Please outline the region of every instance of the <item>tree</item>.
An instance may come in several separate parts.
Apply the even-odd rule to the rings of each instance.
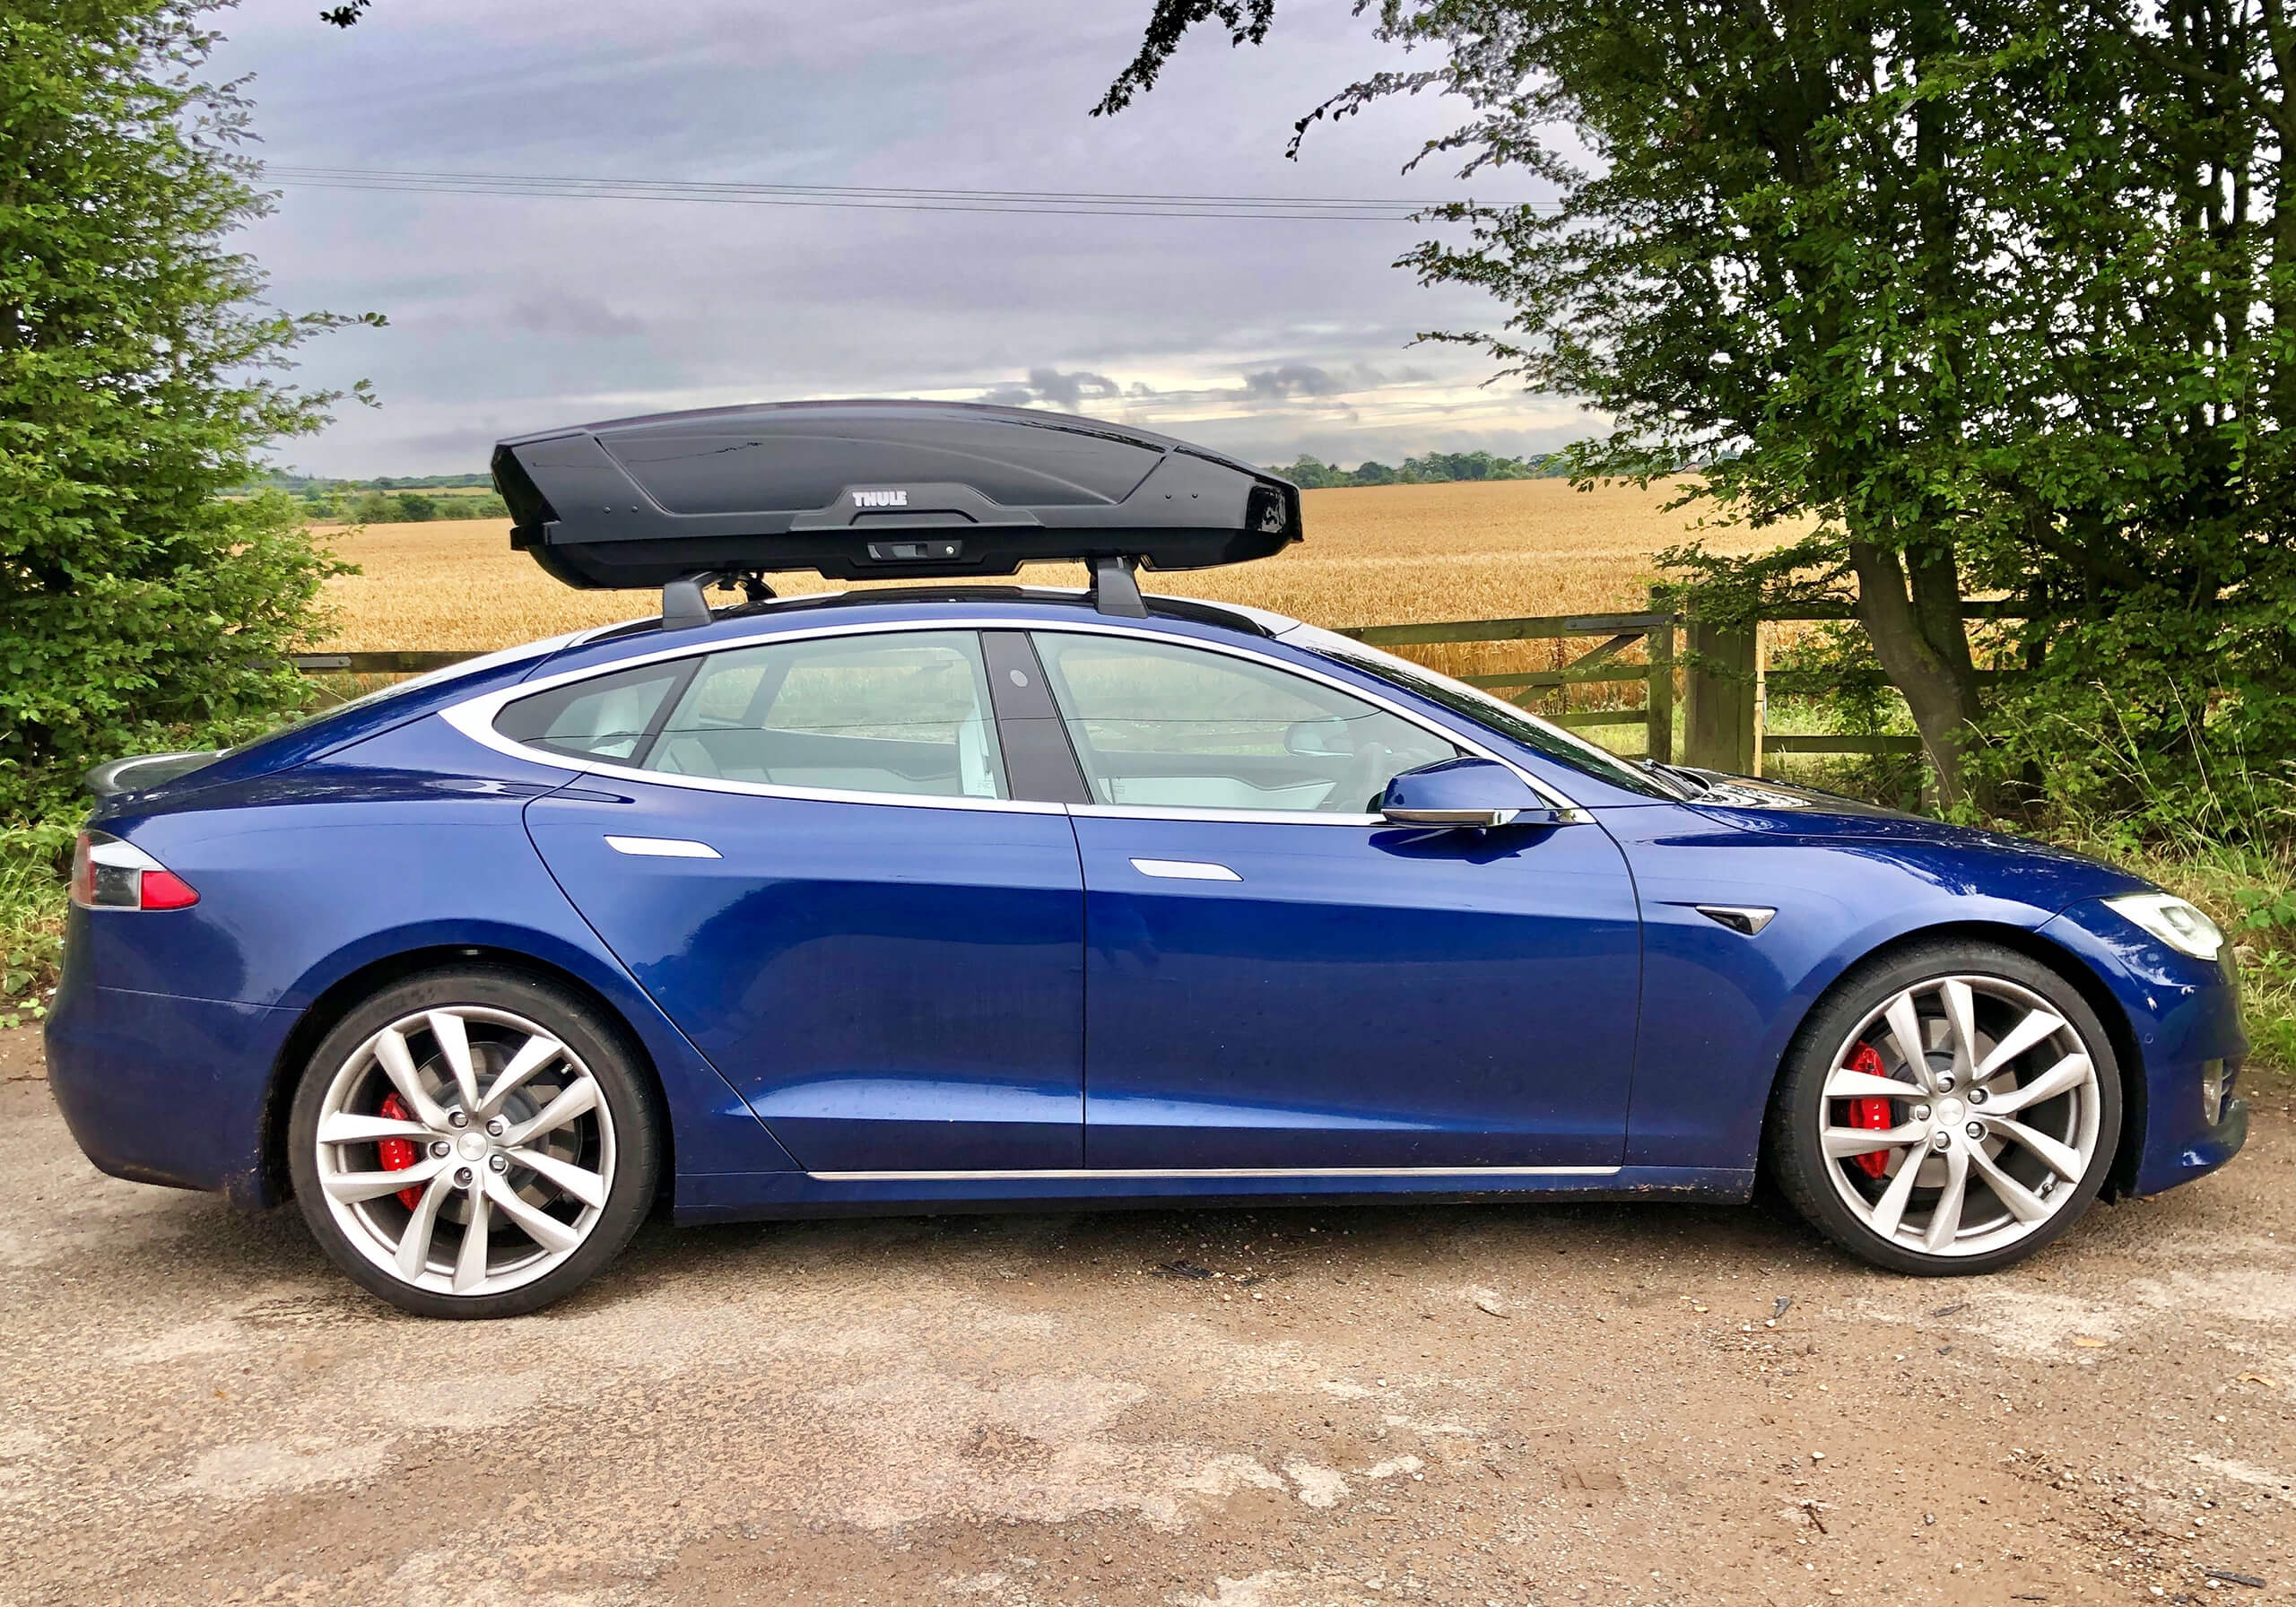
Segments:
[[[2157,13],[2126,0],[1848,0],[1742,4],[1714,0],[1382,0],[1377,30],[1441,63],[1352,84],[1300,121],[1354,114],[1386,96],[1439,88],[1465,100],[1472,117],[1419,156],[1458,161],[1462,178],[1510,169],[1553,187],[1559,204],[1439,208],[1465,239],[1428,241],[1403,259],[1423,281],[1482,286],[1506,312],[1500,329],[1435,334],[1480,344],[1532,388],[1583,397],[1616,427],[1572,450],[1578,474],[1654,478],[1690,461],[1709,465],[1693,492],[1758,524],[1815,515],[1821,534],[1770,568],[1845,578],[1874,650],[1912,712],[1949,803],[1968,795],[1985,699],[1963,614],[1965,587],[2010,592],[2034,613],[2026,641],[2067,690],[2082,673],[2120,673],[2135,649],[2169,690],[2138,715],[2144,743],[2192,745],[2204,717],[2172,709],[2179,682],[2222,689],[2251,725],[2289,737],[2290,464],[2282,445],[2296,287],[2277,256],[2296,237],[2296,195],[2282,203],[2277,60],[2296,64],[2296,34],[2272,1],[2169,0]],[[1095,110],[1112,113],[1146,87],[1191,25],[1217,20],[1239,44],[1265,37],[1271,10],[1159,0],[1140,53]]]
[[[256,480],[265,443],[318,428],[334,395],[296,390],[278,373],[297,344],[343,318],[282,314],[261,304],[262,274],[225,241],[268,204],[241,150],[248,111],[237,85],[206,83],[199,74],[215,37],[200,23],[201,0],[19,0],[0,12],[0,809],[13,813],[65,801],[81,767],[141,740],[229,737],[298,704],[303,690],[280,660],[308,628],[322,580],[339,568],[310,548],[294,503],[277,491],[239,500],[222,493]]]

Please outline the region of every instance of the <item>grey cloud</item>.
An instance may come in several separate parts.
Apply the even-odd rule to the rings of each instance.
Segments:
[[[1244,390],[1250,396],[1279,400],[1294,395],[1321,396],[1337,394],[1352,387],[1321,368],[1311,365],[1294,363],[1245,375]]]
[[[1010,382],[996,386],[980,395],[979,401],[1014,407],[1041,403],[1073,413],[1083,408],[1087,399],[1114,398],[1123,393],[1118,382],[1103,375],[1083,370],[1062,372],[1051,368],[1031,368],[1025,382]]]

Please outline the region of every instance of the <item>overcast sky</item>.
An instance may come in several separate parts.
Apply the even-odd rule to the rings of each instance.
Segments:
[[[1346,464],[1428,450],[1552,448],[1589,424],[1571,404],[1483,383],[1492,364],[1463,348],[1409,345],[1416,330],[1491,322],[1480,296],[1422,289],[1389,263],[1423,231],[1406,223],[995,215],[291,188],[248,239],[284,308],[385,313],[389,328],[339,332],[306,347],[305,378],[326,386],[371,377],[383,402],[280,454],[306,471],[355,476],[478,471],[497,436],[651,410],[845,395],[1032,401],[1164,430],[1267,463],[1308,451]],[[250,0],[224,17],[220,73],[250,73],[265,157],[275,164],[604,178],[1034,190],[1439,198],[1460,191],[1446,172],[1398,169],[1449,115],[1431,97],[1314,131],[1298,163],[1283,158],[1292,119],[1352,79],[1399,60],[1341,0],[1289,0],[1267,46],[1235,52],[1209,34],[1186,49],[1154,91],[1113,119],[1085,113],[1132,53],[1149,0],[841,0],[835,5],[709,1],[382,0],[355,30],[321,26],[313,2]]]

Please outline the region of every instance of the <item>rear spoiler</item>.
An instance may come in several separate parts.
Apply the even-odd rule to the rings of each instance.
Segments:
[[[122,758],[94,766],[83,775],[83,785],[99,802],[158,786],[204,766],[223,756],[227,750],[191,751]]]

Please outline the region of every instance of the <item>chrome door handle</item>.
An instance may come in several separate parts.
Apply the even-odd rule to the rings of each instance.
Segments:
[[[1132,858],[1129,862],[1135,869],[1144,875],[1158,878],[1198,881],[1239,882],[1242,878],[1231,868],[1215,863],[1145,858]]]
[[[723,856],[713,847],[699,840],[642,837],[606,835],[603,840],[620,854],[636,856],[718,859]]]

